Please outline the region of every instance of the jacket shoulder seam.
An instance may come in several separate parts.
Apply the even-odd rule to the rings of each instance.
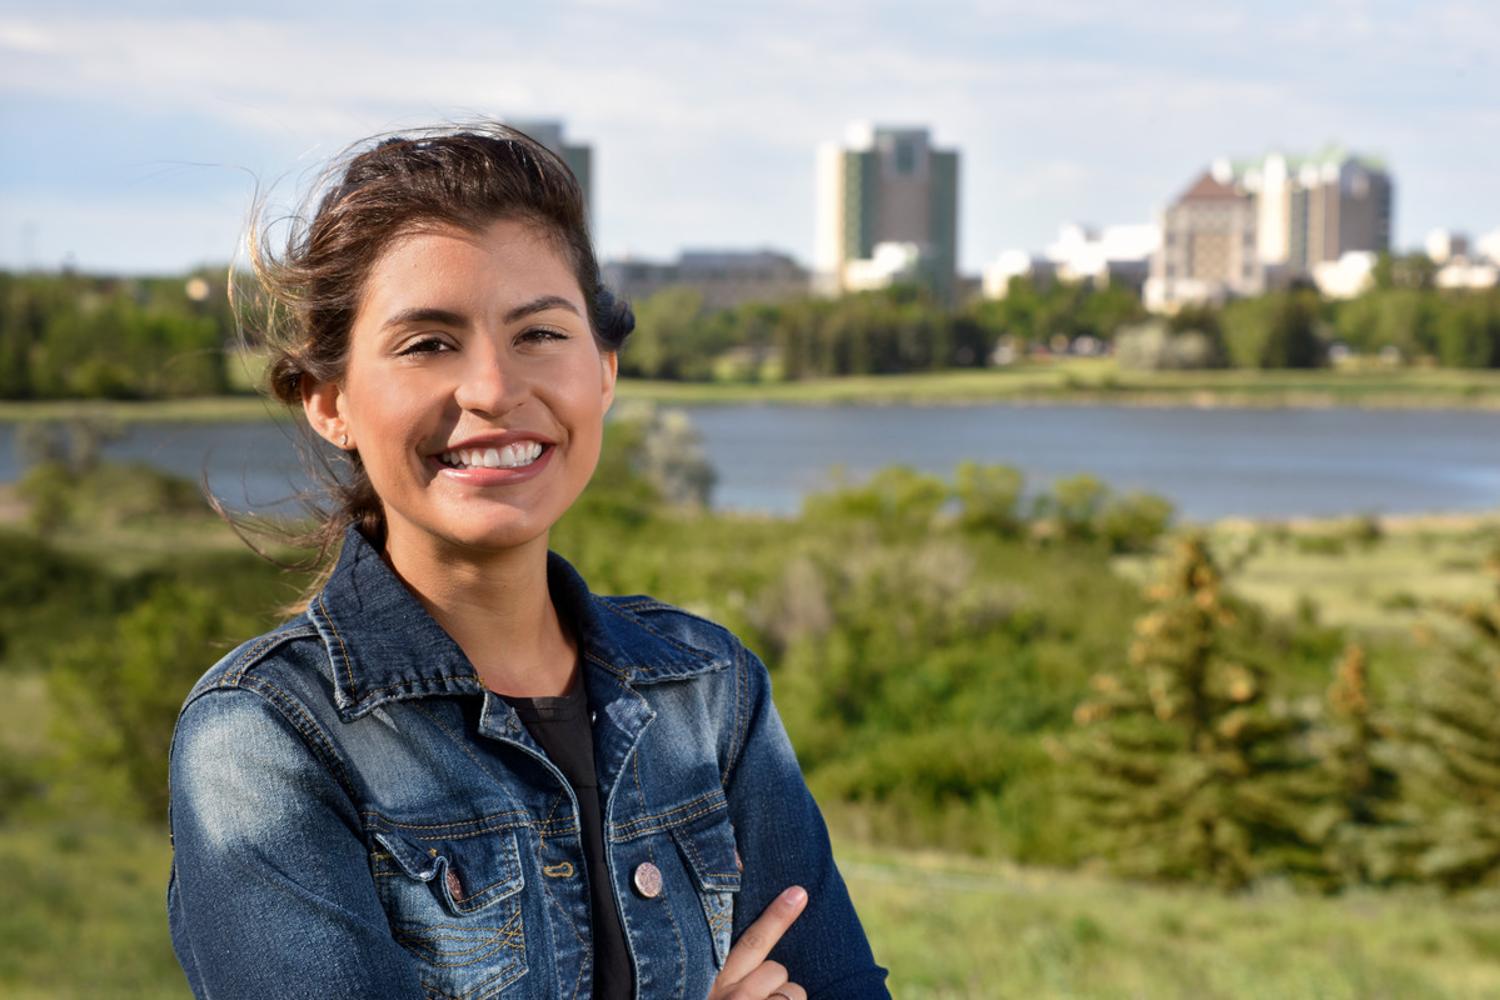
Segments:
[[[301,739],[304,745],[327,766],[351,802],[355,802],[354,786],[348,770],[331,741],[308,712],[299,699],[264,676],[246,676],[243,672],[235,684],[220,683],[200,691],[189,701],[196,701],[214,692],[243,691],[257,695],[268,704]]]
[[[735,655],[734,669],[735,673],[734,717],[731,729],[731,741],[721,775],[721,785],[727,787],[742,758],[748,732],[749,716],[748,706],[749,696],[749,670],[745,648],[741,644]]]
[[[282,627],[253,640],[238,652],[233,654],[223,669],[221,676],[212,686],[218,687],[231,687],[240,685],[249,671],[260,665],[271,652],[283,644],[305,639],[319,638],[315,627],[310,622],[290,627]]]

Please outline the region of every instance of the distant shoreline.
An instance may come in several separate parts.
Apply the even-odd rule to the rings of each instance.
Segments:
[[[1353,372],[1329,371],[1239,371],[1119,373],[1105,363],[1084,361],[1006,370],[968,370],[881,376],[856,376],[778,383],[692,383],[623,379],[617,392],[620,400],[642,400],[664,405],[792,405],[815,406],[872,405],[1018,405],[1135,406],[1192,409],[1227,408],[1319,409],[1338,408],[1500,410],[1500,372],[1441,369]],[[286,409],[257,395],[144,401],[89,400],[0,401],[0,422],[93,418],[119,422],[258,422],[285,416]]]

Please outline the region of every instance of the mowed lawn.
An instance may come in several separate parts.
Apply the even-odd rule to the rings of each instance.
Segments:
[[[839,849],[845,872],[879,960],[891,969],[896,997],[1136,997],[1399,998],[1500,996],[1500,906],[1415,893],[1363,893],[1341,898],[1302,897],[1275,888],[1235,899],[1197,890],[1128,885],[1082,874],[1046,872],[952,858],[875,850],[845,844]],[[94,823],[0,826],[0,869],[7,873],[6,905],[0,908],[0,994],[8,998],[100,997],[119,998],[185,997],[189,993],[171,955],[164,916],[164,884],[170,855],[166,835],[157,829]]]
[[[1205,407],[1325,407],[1330,406],[1500,408],[1500,373],[1492,370],[1364,367],[1355,369],[1146,371],[1122,370],[1109,358],[1057,358],[1003,368],[963,369],[882,375],[812,378],[786,382],[685,382],[624,378],[618,396],[668,405],[765,404],[807,405],[908,404],[924,405],[1029,402]],[[0,401],[0,422],[92,418],[115,422],[181,422],[260,421],[282,417],[284,409],[255,395],[245,395],[144,401],[77,400]],[[244,364],[231,363],[232,388],[249,394],[258,376],[258,363]]]

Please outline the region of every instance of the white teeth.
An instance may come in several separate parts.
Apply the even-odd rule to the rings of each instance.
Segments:
[[[527,441],[509,445],[499,449],[457,449],[439,454],[438,459],[442,464],[456,468],[518,468],[528,466],[537,459],[543,450],[541,442]]]

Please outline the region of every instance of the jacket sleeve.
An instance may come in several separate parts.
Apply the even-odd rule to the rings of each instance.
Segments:
[[[175,851],[167,901],[174,947],[197,997],[218,1000],[273,997],[348,998],[424,996],[412,962],[392,937],[374,887],[358,814],[338,777],[341,764],[309,719],[275,689],[251,690],[242,687],[212,689],[191,700],[179,719],[170,756],[171,826]]]
[[[737,666],[738,715],[743,718],[742,741],[725,786],[743,864],[742,887],[735,906],[733,929],[735,940],[780,892],[792,885],[803,885],[809,897],[804,911],[769,956],[787,967],[792,980],[806,988],[810,1000],[861,1000],[888,997],[884,969],[877,966],[843,880],[835,864],[824,820],[804,781],[793,750],[771,696],[769,675],[759,658],[740,647]]]

